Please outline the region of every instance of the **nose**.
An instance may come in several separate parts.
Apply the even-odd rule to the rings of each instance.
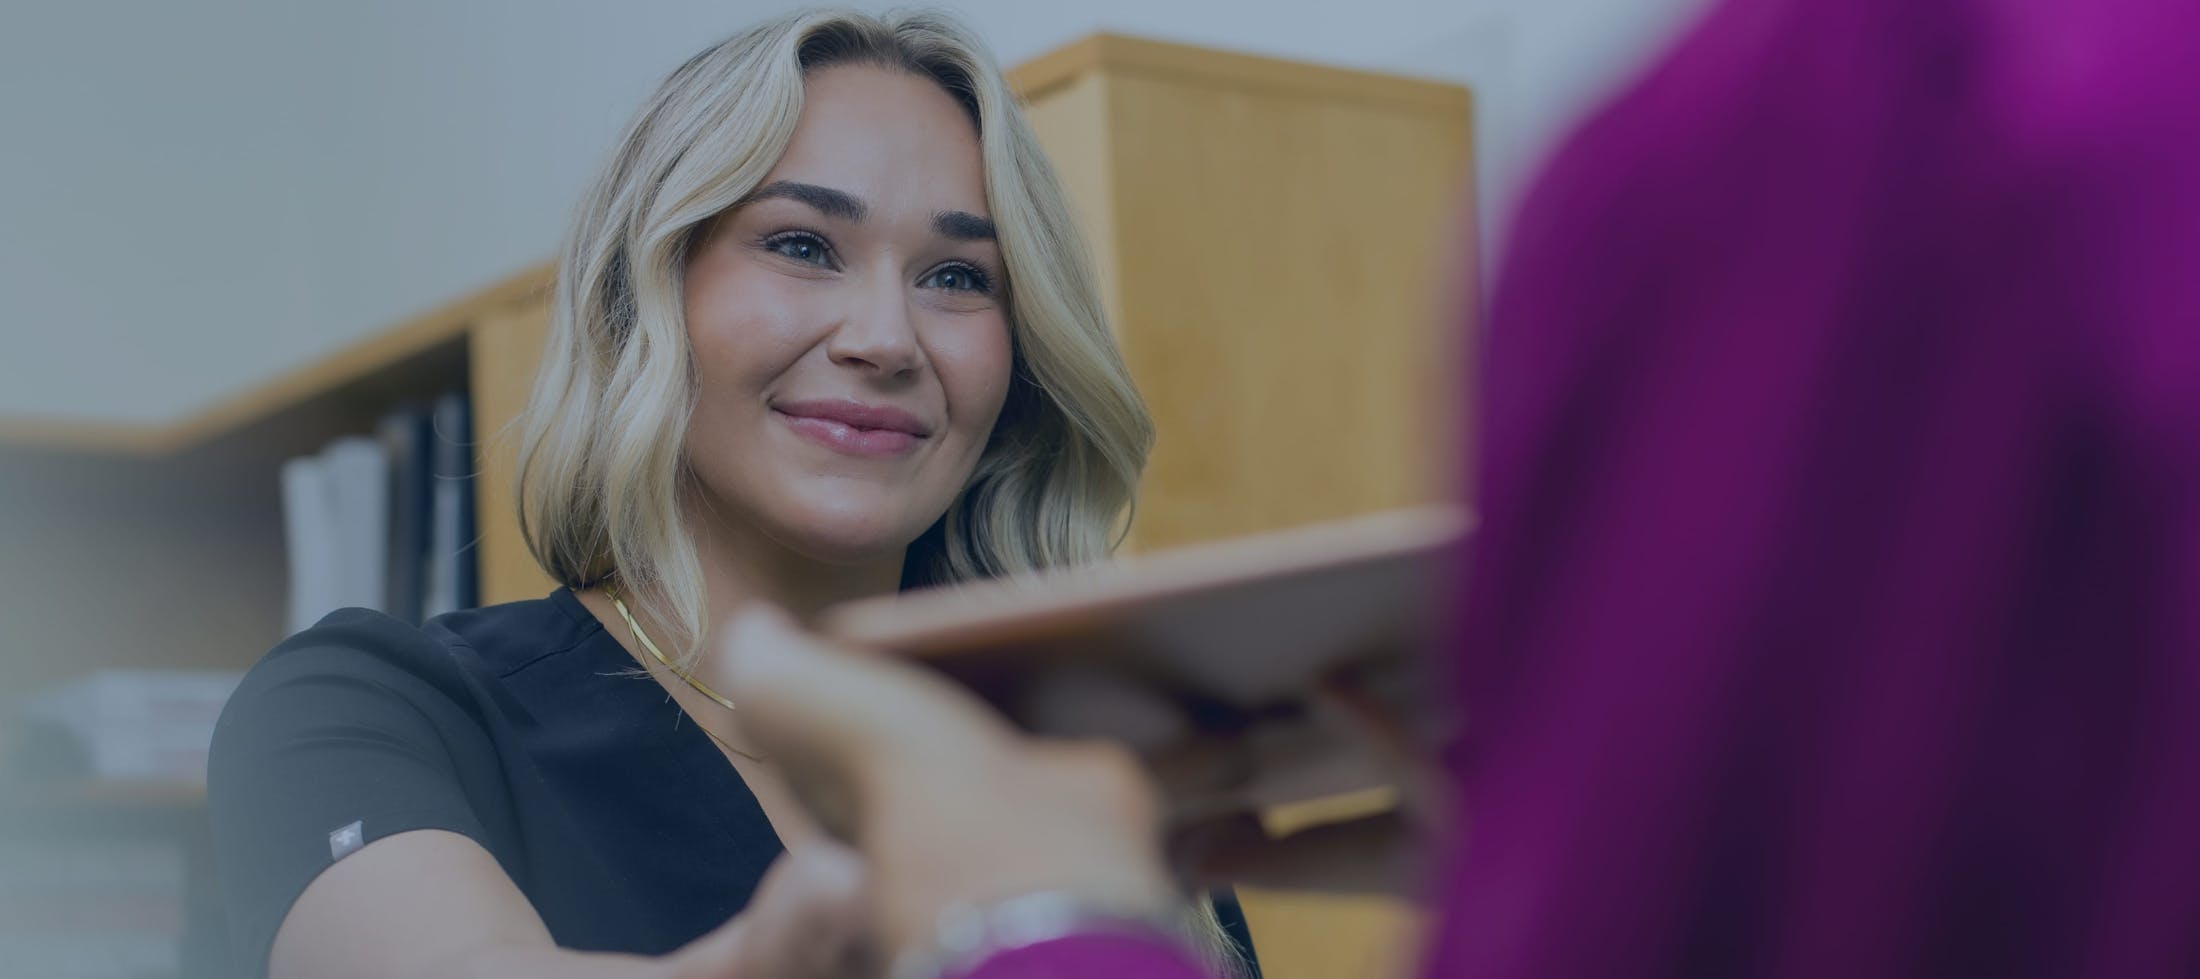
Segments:
[[[836,364],[894,379],[912,375],[922,366],[923,356],[905,293],[897,277],[882,275],[855,298],[827,341],[827,355]]]

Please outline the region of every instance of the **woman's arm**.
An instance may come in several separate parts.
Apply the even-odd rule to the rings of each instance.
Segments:
[[[634,957],[573,953],[558,950],[532,906],[484,848],[457,833],[422,829],[378,840],[331,866],[302,893],[278,931],[269,962],[269,979],[392,979],[419,976],[489,976],[526,974],[548,978],[674,977],[668,963]]]
[[[269,964],[269,979],[413,979],[417,977],[565,979],[798,979],[838,975],[860,931],[860,881],[852,855],[819,847],[786,858],[768,875],[745,913],[670,955],[661,958],[559,949],[533,907],[487,851],[462,835],[438,830],[419,830],[383,838],[338,861],[306,888],[278,929]]]

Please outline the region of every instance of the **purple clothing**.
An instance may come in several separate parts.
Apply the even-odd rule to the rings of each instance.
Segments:
[[[1205,974],[1174,945],[1163,939],[1117,934],[1092,934],[1073,936],[1002,952],[989,957],[974,970],[948,979],[1182,979],[1201,979]]]
[[[1484,356],[1481,514],[1455,679],[1469,734],[1453,758],[1473,827],[1448,864],[1430,974],[1450,978],[2200,975],[2200,57],[2200,3],[2173,0],[1733,0],[1712,13],[1661,66],[1589,123],[1553,161],[1518,218]],[[1065,945],[1056,972],[988,970],[983,977],[1194,976],[1193,968],[1077,971]]]
[[[1473,830],[1448,872],[1433,974],[1448,977],[2189,976],[2200,974],[2200,63],[2200,4],[2181,0],[1741,0],[1718,9],[1661,66],[1583,129],[1546,172],[1519,217],[1487,344],[1482,509],[1457,686],[1471,737],[1457,759]]]

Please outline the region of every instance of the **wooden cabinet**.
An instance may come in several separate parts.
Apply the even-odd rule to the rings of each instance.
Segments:
[[[1101,35],[1019,67],[1011,75],[1085,219],[1125,356],[1157,422],[1158,440],[1141,494],[1133,546],[1149,549],[1435,499],[1450,477],[1451,395],[1464,368],[1437,322],[1441,279],[1469,165],[1469,98],[1459,87]]]
[[[1105,35],[1048,54],[1009,73],[1079,210],[1101,271],[1112,323],[1159,433],[1130,538],[1133,549],[1166,547],[1443,498],[1461,474],[1459,415],[1470,353],[1442,313],[1469,293],[1452,275],[1472,273],[1471,258],[1453,250],[1470,169],[1470,95],[1452,86]],[[1419,945],[1413,914],[1393,901],[1247,891],[1241,900],[1268,979],[1366,979],[1404,975]],[[1317,809],[1277,814],[1286,823],[1321,818]]]

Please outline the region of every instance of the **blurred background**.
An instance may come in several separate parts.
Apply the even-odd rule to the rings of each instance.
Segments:
[[[546,264],[583,185],[657,79],[708,42],[798,3],[676,0],[326,3],[13,1],[0,7],[0,670],[0,972],[59,977],[230,975],[202,834],[204,741],[235,676],[287,632],[340,605],[374,605],[406,618],[548,591],[523,554],[508,510],[509,447],[496,436],[524,396],[543,328]],[[1511,203],[1551,142],[1686,24],[1698,0],[1364,0],[1351,4],[1121,0],[1104,6],[964,0],[943,5],[979,27],[1024,98],[1092,238],[1120,337],[1161,432],[1131,547],[1162,547],[1448,496],[1459,483],[1458,425],[1472,355],[1435,324],[1449,305],[1471,310]],[[1411,915],[1380,903],[1252,893],[1246,911],[1268,976],[1325,979],[1384,975],[1410,954]]]

